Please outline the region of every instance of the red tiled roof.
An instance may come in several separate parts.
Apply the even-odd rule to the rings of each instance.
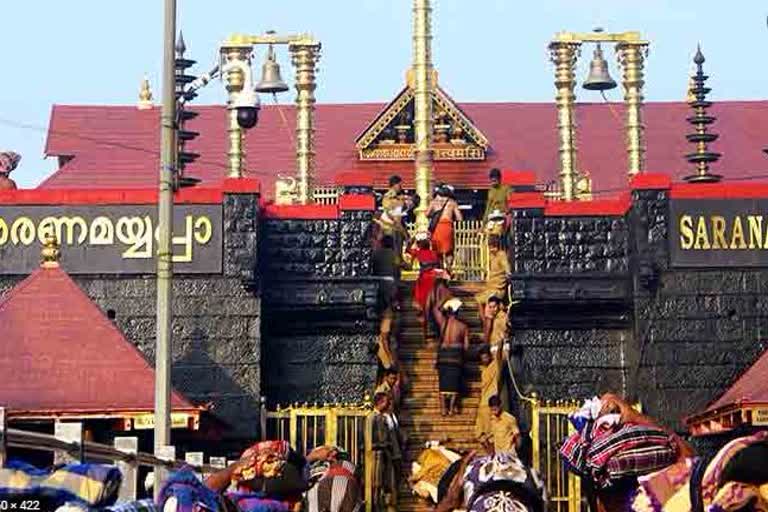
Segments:
[[[702,414],[732,405],[745,405],[759,403],[768,404],[768,352],[764,352],[758,360],[735,381],[727,391],[711,404],[707,408]]]
[[[85,187],[130,188],[154,186],[157,180],[159,140],[159,108],[139,110],[132,106],[73,106],[55,105],[53,110],[45,153],[54,156],[70,155],[75,157],[40,185],[46,188],[81,188]],[[491,167],[533,170],[541,183],[558,178],[558,148],[555,105],[548,103],[464,103],[459,105],[491,142],[487,160],[480,162],[437,162],[435,178],[463,188],[487,187],[487,170]],[[336,173],[350,170],[370,173],[377,185],[383,187],[389,174],[400,173],[410,186],[413,166],[410,162],[359,162],[354,144],[356,138],[386,105],[378,103],[358,104],[320,104],[315,107],[317,183],[332,184]],[[579,104],[576,109],[579,168],[592,174],[594,191],[627,188],[623,104]],[[712,129],[721,136],[710,148],[724,156],[712,169],[726,177],[768,175],[768,161],[760,150],[768,143],[763,127],[768,125],[768,101],[716,102],[710,112],[718,118]],[[295,167],[293,139],[295,116],[294,106],[280,106],[286,123],[275,105],[262,107],[259,124],[246,135],[247,166],[250,176],[260,179],[265,195],[272,195],[275,174],[292,174]],[[679,178],[691,172],[682,156],[693,150],[684,138],[692,129],[684,119],[691,114],[687,104],[650,102],[644,106],[644,122],[646,126],[646,169]],[[201,136],[190,144],[190,149],[203,156],[188,168],[188,174],[208,182],[219,181],[226,173],[226,149],[225,110],[220,106],[194,106],[201,116],[188,122],[189,129],[201,132]]]
[[[38,268],[0,300],[0,331],[2,338],[0,345],[0,373],[3,377],[3,384],[0,388],[0,404],[8,409],[9,414],[45,415],[62,414],[113,414],[125,412],[151,412],[154,408],[154,371],[137,350],[62,269],[56,268]],[[194,411],[198,409],[174,390],[172,394],[172,408],[176,411]]]

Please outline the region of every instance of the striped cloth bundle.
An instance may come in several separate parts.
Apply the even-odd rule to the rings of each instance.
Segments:
[[[570,471],[582,477],[589,476],[599,487],[608,487],[614,482],[625,477],[640,476],[670,465],[676,460],[678,454],[676,445],[665,431],[651,426],[625,423],[617,429],[597,431],[587,428],[568,437],[560,448],[560,452]]]
[[[59,467],[50,472],[19,461],[9,461],[7,465],[0,469],[0,498],[12,496],[33,496],[52,504],[72,503],[89,507],[103,507],[111,505],[116,501],[122,477],[120,471],[114,466],[95,464],[70,464]]]

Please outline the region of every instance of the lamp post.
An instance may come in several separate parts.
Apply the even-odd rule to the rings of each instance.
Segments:
[[[155,362],[155,412],[154,449],[156,456],[170,443],[171,426],[170,421],[170,389],[171,352],[172,254],[173,184],[176,147],[175,131],[176,123],[175,70],[176,0],[164,0],[164,48],[161,123],[161,160],[158,202],[158,230],[156,328],[157,328]],[[161,482],[160,467],[155,470],[156,481],[155,490],[156,496]]]
[[[574,200],[576,184],[579,178],[576,161],[575,125],[573,113],[575,98],[574,90],[575,82],[574,68],[583,43],[598,43],[590,69],[590,74],[584,85],[585,89],[603,91],[616,87],[616,83],[610,78],[600,45],[603,41],[616,43],[616,53],[623,70],[622,83],[625,92],[627,157],[628,161],[627,173],[630,178],[643,170],[645,148],[644,143],[644,127],[642,121],[642,88],[644,84],[643,66],[649,43],[641,39],[639,32],[605,33],[599,28],[590,33],[561,32],[555,35],[549,46],[552,61],[555,65],[555,86],[557,91],[556,102],[558,114],[558,122],[560,161],[561,199],[568,201]]]
[[[260,92],[271,93],[283,92],[289,90],[280,77],[279,67],[275,61],[273,50],[275,45],[288,45],[296,72],[295,86],[297,91],[296,102],[297,111],[296,134],[296,160],[297,188],[294,192],[296,200],[302,204],[311,203],[314,173],[314,126],[313,115],[315,100],[314,92],[316,88],[316,66],[320,56],[321,43],[308,34],[288,35],[278,35],[271,31],[263,35],[233,34],[221,44],[220,51],[222,70],[222,78],[226,79],[230,110],[228,127],[229,137],[229,177],[240,177],[243,173],[243,165],[242,122],[236,122],[236,115],[240,108],[237,104],[243,105],[243,95]],[[263,67],[263,77],[259,83],[252,85],[251,76],[251,57],[254,45],[268,45],[267,59]]]

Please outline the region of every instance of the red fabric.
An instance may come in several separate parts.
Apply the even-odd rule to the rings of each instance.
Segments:
[[[154,410],[154,371],[140,353],[61,268],[38,268],[0,300],[0,372],[3,376],[3,385],[0,389],[0,401],[10,414],[93,413],[124,411],[145,412]],[[172,406],[174,410],[196,410],[194,406],[177,392],[172,392]]]
[[[331,465],[325,474],[326,477],[341,476],[347,477],[354,480],[354,473],[350,471],[344,467],[340,465]]]
[[[440,219],[432,235],[432,243],[438,254],[442,255],[451,254],[454,248],[454,234],[453,221],[446,219]]]
[[[698,183],[694,184],[688,183],[677,183],[673,184],[670,192],[671,199],[686,198],[699,199],[710,198],[715,199],[738,198],[763,198],[768,197],[768,183],[752,181],[748,182],[729,182],[725,181],[720,183]]]
[[[339,209],[337,205],[320,205],[316,204],[304,205],[279,205],[269,204],[264,207],[264,216],[268,218],[285,219],[337,219],[339,216]]]
[[[628,192],[615,199],[597,199],[589,201],[556,201],[548,203],[545,208],[545,215],[554,216],[581,216],[624,215],[630,207],[631,202]]]
[[[73,157],[43,183],[43,188],[156,188],[159,163],[159,107],[140,111],[133,106],[75,105],[54,105],[52,112],[45,152],[47,156]],[[556,108],[553,102],[541,103],[460,103],[459,107],[488,138],[490,145],[485,161],[472,162],[436,162],[434,180],[448,182],[459,188],[487,188],[489,168],[527,169],[535,172],[538,184],[558,179]],[[406,188],[413,188],[413,175],[407,162],[360,162],[355,140],[385,107],[384,103],[318,104],[315,110],[317,184],[332,184],[338,171],[364,172],[378,189],[385,189],[389,175],[401,174]],[[624,104],[578,103],[575,108],[580,167],[589,170],[595,190],[628,188],[625,135],[611,108],[621,117],[624,113]],[[768,101],[723,101],[714,103],[710,113],[717,117],[717,133],[735,133],[739,136],[722,137],[710,147],[724,155],[712,170],[727,177],[768,174],[768,159],[757,149],[765,145],[764,127],[768,122]],[[287,135],[295,129],[295,106],[280,105],[289,125],[284,125],[277,107],[266,105],[261,108],[259,126],[245,133],[244,147],[248,153],[248,176],[259,179],[265,196],[274,196],[274,182],[278,173],[295,167],[295,146]],[[691,108],[682,102],[648,102],[644,104],[643,119],[645,125],[646,169],[668,173],[677,181],[692,171],[681,158],[692,150],[684,135],[691,128],[685,123]],[[201,158],[187,167],[187,174],[202,179],[204,184],[218,184],[226,174],[227,135],[225,106],[190,106],[201,115],[187,123],[189,129],[201,132],[201,136],[188,144],[189,150],[202,154]]]
[[[426,309],[427,300],[435,282],[436,269],[429,269],[421,271],[413,289],[413,300],[420,305],[423,311]],[[435,250],[429,249],[417,249],[412,248],[408,250],[410,255],[419,261],[420,265],[435,265],[439,264],[441,260],[440,256]]]
[[[372,194],[344,194],[339,197],[339,210],[361,210],[372,211],[376,209],[375,198]]]
[[[87,204],[109,205],[116,204],[157,204],[158,189],[130,189],[119,190],[99,188],[81,189],[68,188],[70,189],[36,189],[0,190],[0,204],[46,205]],[[223,195],[221,188],[209,188],[202,187],[184,189],[174,194],[174,204],[218,204],[222,202]]]

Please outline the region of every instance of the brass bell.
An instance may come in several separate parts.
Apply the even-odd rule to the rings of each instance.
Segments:
[[[603,55],[600,43],[598,43],[594,53],[593,58],[590,64],[590,69],[589,74],[583,84],[583,88],[588,90],[603,91],[609,90],[614,88],[618,85],[611,77],[608,70],[608,65]]]
[[[261,69],[261,81],[255,86],[256,92],[274,93],[283,92],[288,91],[288,86],[280,75],[280,66],[275,59],[275,53],[270,43],[267,53],[267,59]]]

